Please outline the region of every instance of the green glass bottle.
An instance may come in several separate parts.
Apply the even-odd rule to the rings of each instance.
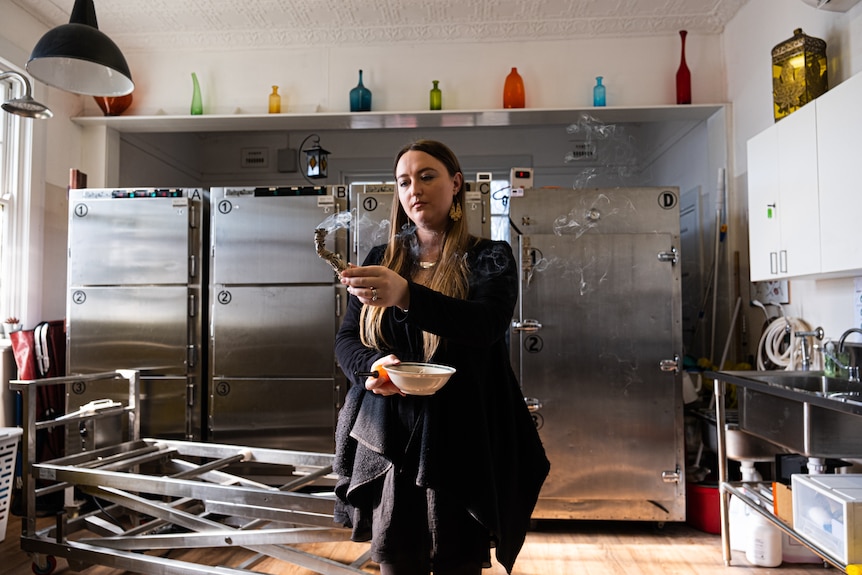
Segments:
[[[191,115],[202,115],[203,111],[201,93],[199,83],[196,75],[193,71],[192,75],[193,85],[193,94],[191,106],[190,111]]]
[[[432,80],[433,87],[430,91],[430,110],[442,110],[442,93],[438,86],[439,82],[438,80]]]

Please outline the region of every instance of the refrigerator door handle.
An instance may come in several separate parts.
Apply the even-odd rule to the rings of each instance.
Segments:
[[[512,328],[513,332],[519,333],[520,332],[533,333],[538,331],[542,328],[542,324],[538,320],[532,319],[525,319],[522,321],[512,321]]]
[[[543,405],[540,399],[536,398],[529,397],[525,397],[524,399],[527,406],[529,412],[533,413],[538,411],[542,409]]]
[[[669,262],[674,265],[678,263],[678,252],[675,247],[671,247],[670,251],[659,252],[657,255],[659,262]]]
[[[660,367],[661,371],[668,372],[679,373],[680,369],[679,355],[675,353],[672,359],[665,359],[660,361]]]

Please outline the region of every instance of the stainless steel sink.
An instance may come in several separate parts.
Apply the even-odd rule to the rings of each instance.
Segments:
[[[811,457],[862,457],[862,384],[830,377],[821,372],[779,371],[764,372],[751,371],[747,372],[719,372],[712,375],[724,382],[738,386],[739,429],[799,454]]]
[[[823,394],[828,397],[832,394],[841,393],[859,394],[862,389],[862,383],[849,381],[828,376],[822,372],[788,371],[764,371],[762,372],[752,372],[751,379],[771,385],[781,386],[793,390]]]

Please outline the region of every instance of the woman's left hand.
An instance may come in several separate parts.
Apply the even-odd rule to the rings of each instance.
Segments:
[[[400,364],[400,361],[396,355],[391,354],[374,362],[371,369],[372,372],[378,372],[378,377],[368,377],[364,385],[367,390],[379,395],[387,396],[396,394],[402,396],[406,395],[392,382],[386,370],[387,366]]]
[[[394,271],[383,266],[365,266],[359,267],[351,265],[348,269],[342,271],[340,275],[342,284],[347,286],[348,292],[359,298],[361,302],[367,305],[385,307],[396,306],[402,309],[409,309],[409,293],[407,280]]]

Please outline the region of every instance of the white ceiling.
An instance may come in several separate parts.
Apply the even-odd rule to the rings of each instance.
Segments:
[[[330,45],[488,41],[548,40],[584,37],[664,35],[685,29],[694,34],[720,34],[727,23],[748,0],[102,0],[95,0],[99,28],[114,40],[123,51],[220,48],[264,49],[298,45]],[[11,0],[49,28],[68,22],[74,0]]]

